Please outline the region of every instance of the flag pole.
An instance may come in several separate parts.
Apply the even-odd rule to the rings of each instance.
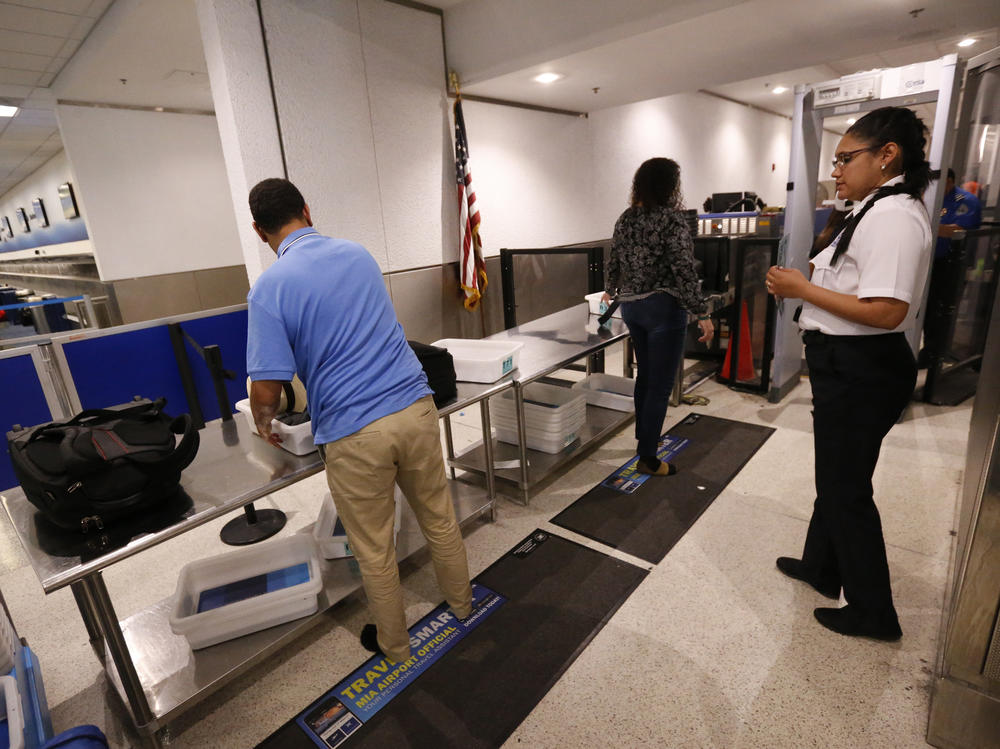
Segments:
[[[453,70],[448,72],[448,82],[456,97],[456,104],[462,100],[458,74]],[[481,337],[485,338],[487,334],[487,327],[484,306],[481,295],[476,305],[478,308],[482,333]],[[485,267],[485,258],[483,258],[483,263]]]

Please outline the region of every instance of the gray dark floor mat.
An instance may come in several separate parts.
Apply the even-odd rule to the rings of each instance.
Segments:
[[[679,473],[666,477],[650,477],[630,495],[608,485],[621,469],[615,472],[552,519],[552,523],[653,563],[658,563],[691,526],[775,430],[773,428],[699,414],[691,414],[668,430],[664,438],[683,443],[682,450],[669,462],[677,464]]]

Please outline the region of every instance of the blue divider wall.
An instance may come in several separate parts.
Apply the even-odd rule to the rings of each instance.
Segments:
[[[0,400],[0,433],[5,435],[15,423],[27,427],[53,420],[49,409],[30,354],[26,351],[23,355],[0,359],[0,380],[3,384],[5,395]],[[7,489],[18,485],[10,460],[6,437],[4,436],[3,443],[4,456],[0,463],[0,490]]]
[[[135,394],[152,399],[167,397],[166,412],[175,415],[190,411],[183,389],[167,326],[162,325],[69,342],[62,346],[83,409],[102,408],[130,401]],[[225,381],[232,414],[236,401],[246,398],[246,376],[247,310],[233,312],[181,322],[181,328],[202,347],[214,344],[219,346],[224,367],[234,372],[237,379]],[[205,421],[221,417],[208,367],[196,351],[186,344],[197,391]]]

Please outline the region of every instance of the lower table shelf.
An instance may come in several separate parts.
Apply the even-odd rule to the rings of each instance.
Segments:
[[[496,481],[513,485],[526,492],[563,465],[634,419],[634,412],[624,412],[587,404],[586,420],[578,439],[555,455],[528,449],[528,482],[524,485],[520,468],[498,468],[495,472]],[[479,474],[485,474],[485,450],[481,441],[465,452],[449,461],[453,467]],[[519,446],[494,440],[494,465],[501,464],[505,461],[519,460]]]
[[[324,586],[319,599],[319,610],[316,614],[193,652],[186,639],[171,632],[168,619],[173,599],[168,598],[122,621],[121,628],[156,722],[146,729],[156,730],[196,702],[203,699],[302,634],[319,621],[325,611],[361,587],[362,582],[356,562],[351,559],[323,560],[321,567]],[[461,480],[450,480],[450,485],[459,523],[470,521],[493,509],[484,488]],[[426,542],[411,511],[407,505],[397,540],[397,557],[401,561],[424,547]],[[105,660],[109,676],[127,706],[128,701],[112,660],[109,655]],[[299,532],[312,534],[311,524]]]

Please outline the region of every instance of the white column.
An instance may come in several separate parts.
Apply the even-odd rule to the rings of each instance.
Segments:
[[[256,4],[253,0],[197,0],[197,9],[224,157],[243,255],[251,284],[275,258],[269,247],[263,244],[251,228],[252,220],[247,201],[249,190],[263,178],[284,176],[277,125],[269,81],[263,39]]]

